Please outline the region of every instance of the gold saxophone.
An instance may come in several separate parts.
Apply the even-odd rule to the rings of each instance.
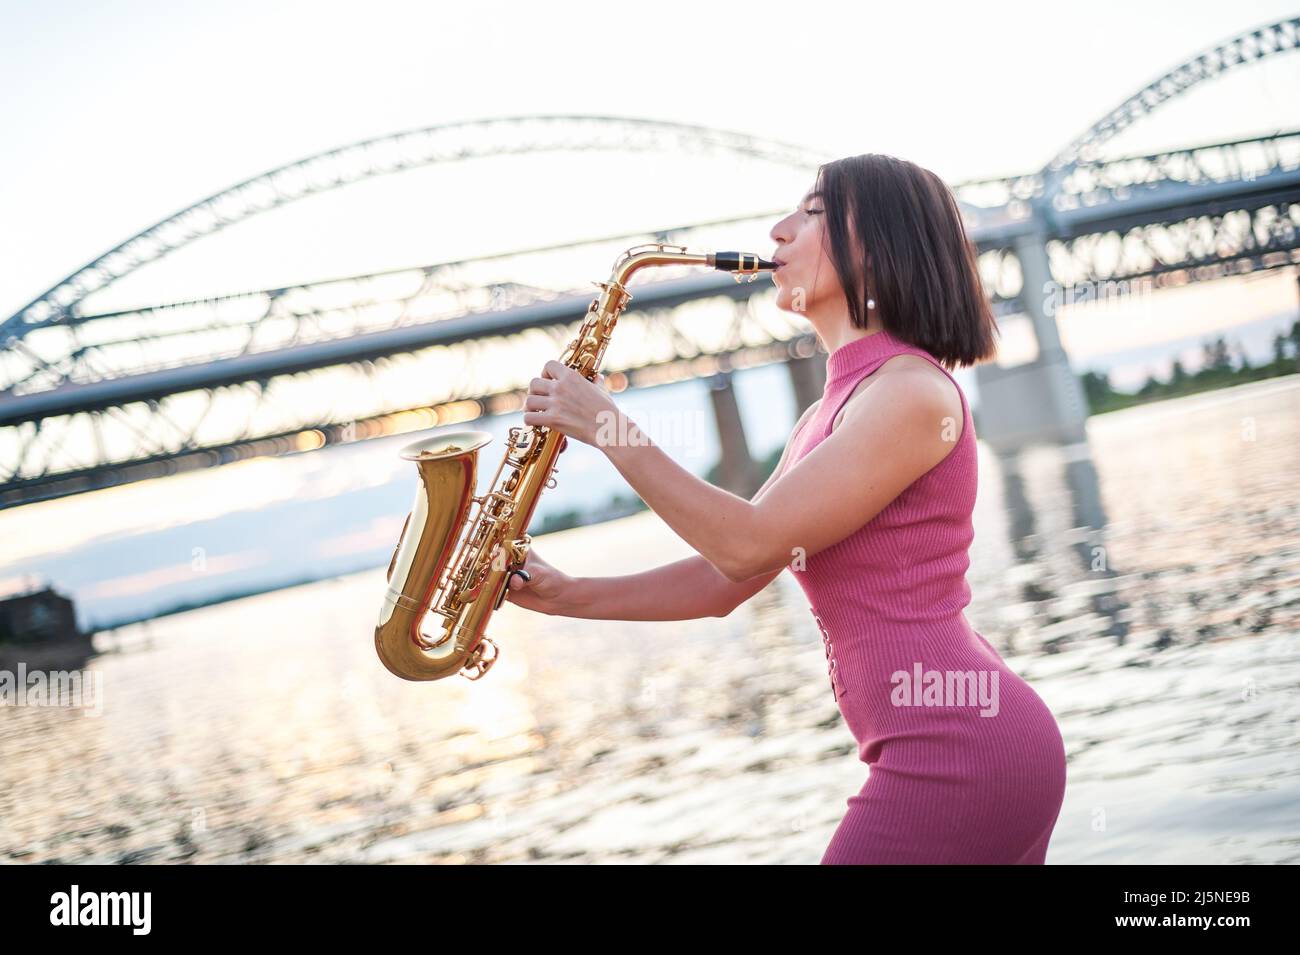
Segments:
[[[420,482],[388,570],[388,583],[375,632],[375,645],[381,661],[393,674],[411,681],[437,680],[457,673],[477,681],[496,661],[499,649],[484,633],[491,614],[500,607],[513,574],[530,579],[523,565],[532,540],[526,532],[543,489],[555,486],[554,470],[563,435],[542,426],[510,428],[505,455],[485,495],[477,497],[477,451],[492,440],[483,431],[460,431],[433,436],[403,447],[401,457],[416,463]],[[633,274],[643,268],[676,265],[700,265],[731,272],[738,282],[778,267],[754,254],[732,252],[694,253],[677,246],[654,244],[627,249],[617,260],[607,283],[595,283],[602,291],[591,304],[578,337],[568,345],[561,361],[592,381],[596,376],[615,324],[631,297],[625,286]],[[434,638],[422,632],[423,619],[430,612],[440,618],[441,634]]]

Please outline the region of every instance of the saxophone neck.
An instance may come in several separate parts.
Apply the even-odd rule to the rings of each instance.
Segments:
[[[631,248],[625,251],[615,263],[610,283],[624,289],[631,276],[642,268],[672,265],[698,265],[732,273],[738,278],[744,275],[755,276],[762,271],[774,271],[778,265],[753,253],[737,252],[693,252],[684,247],[661,244],[649,244]]]
[[[624,288],[629,279],[638,271],[644,268],[674,265],[712,265],[710,254],[692,252],[683,247],[660,244],[648,244],[631,248],[623,252],[615,264],[611,278],[611,283]]]
[[[596,284],[603,292],[592,304],[582,333],[570,346],[561,360],[589,377],[593,377],[615,323],[632,296],[626,284],[636,272],[644,268],[679,265],[702,266],[731,273],[739,283],[746,275],[751,283],[760,272],[776,270],[777,264],[752,253],[736,252],[693,252],[684,247],[657,243],[633,247],[624,251],[615,263],[609,281]]]

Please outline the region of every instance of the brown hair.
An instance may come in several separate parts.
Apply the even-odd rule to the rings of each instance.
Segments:
[[[927,351],[946,366],[970,365],[995,356],[998,331],[978,271],[973,244],[968,239],[955,197],[936,174],[911,162],[881,154],[863,154],[821,165],[817,188],[825,202],[832,258],[847,299],[852,324],[859,328],[867,328],[866,298],[874,299],[884,327],[900,339]]]

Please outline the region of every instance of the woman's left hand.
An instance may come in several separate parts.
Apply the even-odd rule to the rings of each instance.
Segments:
[[[604,376],[598,374],[594,383],[589,381],[578,372],[559,361],[553,360],[546,363],[541,378],[532,379],[524,408],[523,424],[531,426],[543,426],[590,445],[597,446],[598,434],[610,430],[616,421],[619,410],[604,387]]]

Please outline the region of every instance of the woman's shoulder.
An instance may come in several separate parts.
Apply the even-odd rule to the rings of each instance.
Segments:
[[[908,375],[918,382],[928,380],[936,385],[941,392],[949,395],[960,403],[960,393],[955,381],[949,372],[941,366],[937,360],[931,357],[914,354],[898,354],[884,361],[879,369],[883,374]]]
[[[958,437],[964,426],[964,400],[956,381],[932,359],[913,354],[900,354],[886,360],[868,379],[863,381],[844,404],[833,427],[841,422],[851,406],[867,401],[870,386],[888,380],[916,400],[924,402],[942,413],[940,417],[950,417],[958,423]]]

